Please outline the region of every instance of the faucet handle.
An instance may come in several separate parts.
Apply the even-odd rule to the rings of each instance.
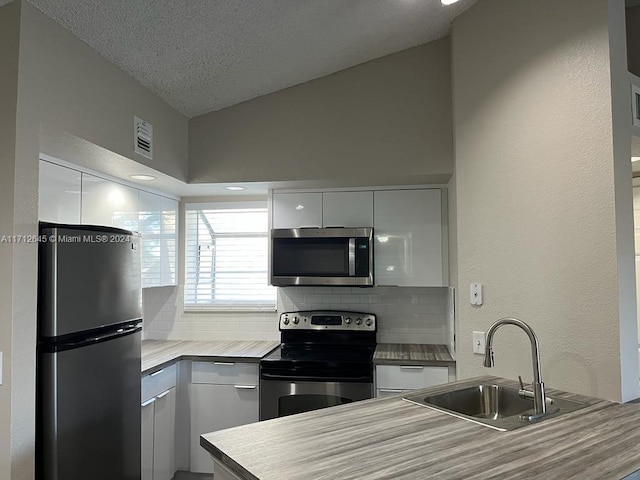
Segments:
[[[518,376],[520,387],[521,390],[525,390],[524,384],[521,376],[520,375]]]

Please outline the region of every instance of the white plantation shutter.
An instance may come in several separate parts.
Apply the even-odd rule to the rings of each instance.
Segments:
[[[185,309],[256,309],[275,310],[276,298],[276,289],[268,284],[268,225],[267,208],[263,202],[239,202],[239,203],[199,204],[187,204],[185,208],[186,243],[185,286]]]

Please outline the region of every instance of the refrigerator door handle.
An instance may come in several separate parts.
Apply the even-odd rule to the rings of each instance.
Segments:
[[[65,349],[76,348],[86,345],[94,344],[109,340],[134,333],[141,330],[140,324],[133,324],[119,328],[115,331],[103,334],[92,336],[80,341],[72,341],[62,342],[58,345]]]
[[[155,402],[156,398],[155,397],[150,399],[145,402],[141,403],[141,407],[145,407]]]

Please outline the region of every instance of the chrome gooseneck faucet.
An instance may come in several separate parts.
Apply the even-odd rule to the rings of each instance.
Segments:
[[[542,380],[540,362],[540,354],[538,340],[532,328],[524,322],[515,318],[506,317],[498,320],[491,325],[486,334],[486,344],[484,362],[485,367],[494,367],[493,342],[493,338],[497,329],[504,325],[514,325],[525,331],[529,338],[531,343],[531,347],[533,370],[532,392],[525,390],[520,378],[521,389],[520,392],[522,396],[529,398],[533,397],[534,407],[534,414],[527,419],[530,420],[546,415],[547,409],[544,384]]]

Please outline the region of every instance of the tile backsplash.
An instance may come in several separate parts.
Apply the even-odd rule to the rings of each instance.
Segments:
[[[354,288],[348,287],[289,287],[278,289],[277,304],[278,312],[304,310],[342,310],[363,312],[376,314],[378,323],[378,343],[425,343],[449,345],[452,352],[453,336],[453,289],[446,287],[423,287],[417,288],[393,287]],[[184,312],[183,307],[183,286],[143,289],[144,339],[195,340],[279,340],[277,312]]]
[[[278,289],[278,311],[321,310],[325,309],[363,312],[376,314],[378,323],[378,343],[413,343],[448,344],[449,330],[449,308],[449,297],[453,289],[446,287],[384,287],[362,288],[338,287],[289,287]]]
[[[272,340],[279,341],[280,337],[278,329],[278,314],[274,312],[216,312],[210,311],[204,312],[184,311],[184,291],[183,286],[143,288],[143,339],[181,340],[249,340],[253,341],[266,340]]]

